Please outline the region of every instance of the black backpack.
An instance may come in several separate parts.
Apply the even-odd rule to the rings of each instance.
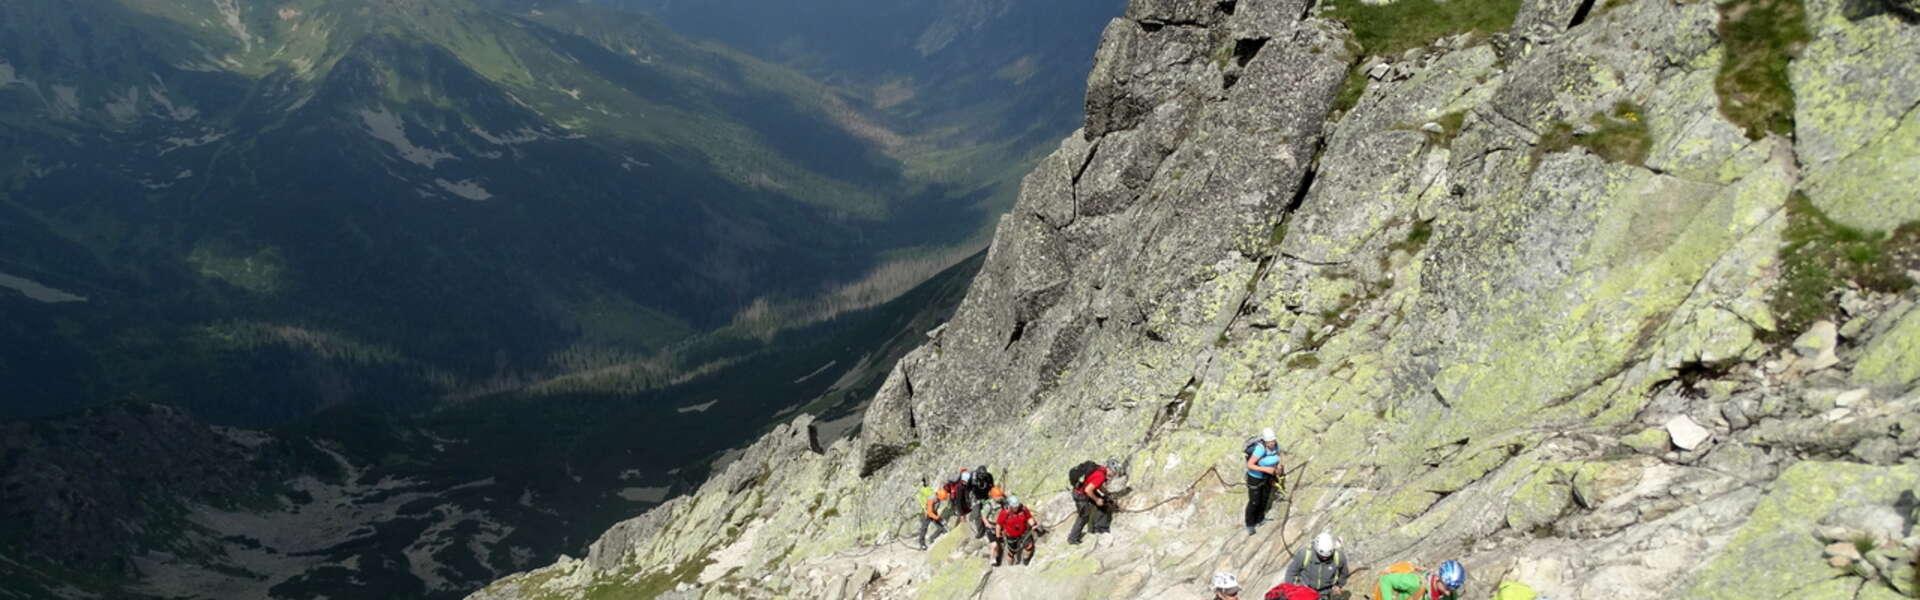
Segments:
[[[973,490],[983,499],[994,486],[994,477],[984,466],[974,469],[971,481]]]
[[[1086,478],[1097,469],[1100,468],[1098,464],[1092,461],[1084,461],[1070,469],[1068,474],[1069,478],[1070,488],[1077,491],[1083,486]]]

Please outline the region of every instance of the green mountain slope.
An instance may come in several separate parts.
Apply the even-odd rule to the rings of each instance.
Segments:
[[[853,89],[889,118],[940,122],[961,129],[948,133],[980,140],[1035,136],[1036,141],[1052,142],[1069,130],[1081,111],[1080,96],[1102,26],[1125,6],[1120,0],[1070,0],[1055,2],[1004,0],[865,1],[837,0],[797,3],[762,0],[598,0],[604,4],[643,10],[690,34],[712,38]],[[976,122],[988,123],[987,127],[965,127]]]
[[[886,304],[780,334],[728,366],[642,394],[570,392],[538,399],[483,399],[416,414],[396,415],[342,407],[264,431],[212,427],[176,408],[142,403],[117,403],[53,417],[0,424],[0,598],[40,598],[64,589],[114,597],[453,598],[495,578],[580,551],[600,530],[689,488],[738,454],[732,449],[799,411],[829,419],[816,432],[822,444],[844,437],[895,361],[950,315],[983,259],[975,257]]]
[[[131,397],[178,403],[226,423],[269,423],[342,402],[470,396],[588,368],[666,354],[675,344],[730,323],[756,302],[795,306],[861,280],[886,261],[964,245],[985,221],[983,178],[964,184],[914,174],[923,161],[891,144],[832,88],[729,50],[684,40],[641,16],[570,4],[495,8],[462,0],[71,3],[33,0],[0,8],[0,274],[87,299],[56,304],[1,290],[8,328],[26,343],[0,351],[0,414],[37,414],[98,400]]]
[[[1016,182],[1044,151],[1070,132],[1082,111],[1081,100],[1102,26],[1124,8],[1121,0],[1067,0],[1048,2],[1013,0],[824,0],[801,3],[766,0],[594,0],[598,3],[654,14],[680,32],[715,40],[845,89],[850,103],[868,111],[876,122],[903,134],[901,153],[913,157],[911,174],[954,183],[977,180]],[[1016,190],[1007,184],[993,189],[992,201],[996,214],[1011,206]]]

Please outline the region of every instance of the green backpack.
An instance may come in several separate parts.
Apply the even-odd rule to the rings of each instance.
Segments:
[[[1505,581],[1500,583],[1494,596],[1494,600],[1535,600],[1538,596],[1534,589],[1523,583],[1512,581]]]

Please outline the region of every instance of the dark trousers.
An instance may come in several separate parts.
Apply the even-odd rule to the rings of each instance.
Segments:
[[[923,547],[930,545],[931,541],[928,537],[929,530],[933,529],[933,539],[937,539],[938,537],[946,532],[946,527],[941,520],[929,519],[922,515],[919,539],[920,545]]]
[[[1103,534],[1109,531],[1111,519],[1110,507],[1104,507],[1096,505],[1087,497],[1075,495],[1076,517],[1068,538],[1068,543],[1078,543],[1083,537],[1083,530],[1096,534]]]
[[[1248,475],[1246,481],[1248,492],[1248,499],[1245,509],[1245,525],[1249,527],[1256,526],[1263,522],[1271,506],[1275,486],[1275,479],[1271,477],[1263,478],[1258,478]]]
[[[1033,540],[1033,531],[1029,530],[1025,535],[1017,538],[1007,539],[995,538],[994,544],[995,554],[995,566],[1002,564],[1003,559],[1011,564],[1022,565],[1030,563],[1034,549]]]
[[[987,512],[983,510],[976,510],[975,514],[968,519],[973,523],[976,538],[981,539],[986,539],[991,537],[990,525],[987,522]]]

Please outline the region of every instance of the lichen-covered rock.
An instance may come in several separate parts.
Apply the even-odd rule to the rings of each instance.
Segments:
[[[1892,507],[1904,492],[1910,494],[1920,485],[1920,469],[1896,467],[1872,467],[1843,463],[1805,462],[1790,468],[1777,479],[1767,497],[1758,504],[1723,554],[1707,562],[1684,596],[1706,600],[1745,598],[1755,589],[1797,589],[1796,598],[1852,598],[1861,585],[1859,580],[1836,579],[1826,562],[1820,559],[1823,543],[1811,534],[1820,521],[1835,513],[1877,506]]]
[[[1909,310],[1892,329],[1871,341],[1862,352],[1852,372],[1854,382],[1866,385],[1889,386],[1902,386],[1920,380],[1920,361],[1914,357],[1920,356],[1920,310]]]
[[[1850,226],[1883,231],[1909,221],[1920,220],[1920,205],[1908,191],[1920,185],[1920,74],[1913,68],[1912,57],[1920,54],[1920,26],[1892,12],[1858,18],[1845,0],[1810,0],[1805,4],[1813,40],[1790,65],[1795,101],[1795,149],[1807,174],[1806,194],[1831,217]]]

